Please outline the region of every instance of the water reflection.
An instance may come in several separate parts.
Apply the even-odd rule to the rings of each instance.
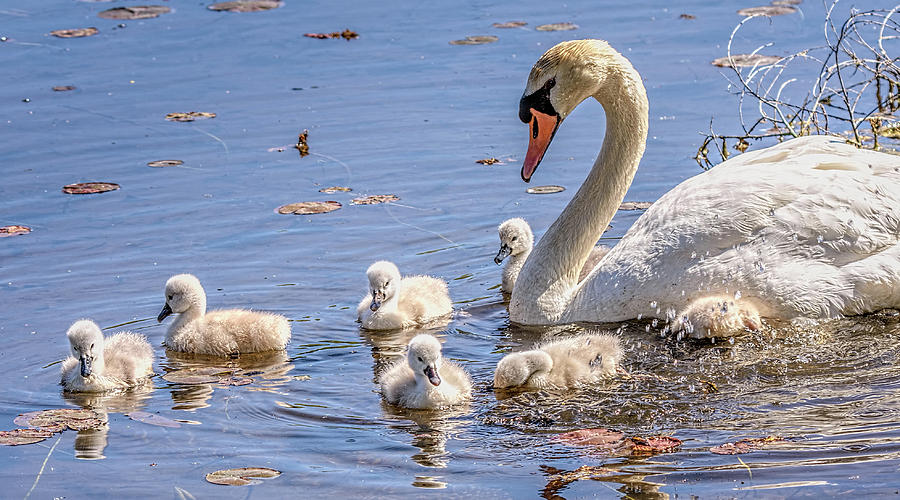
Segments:
[[[178,352],[166,350],[167,362],[163,365],[164,379],[172,384],[171,395],[173,402],[172,410],[192,411],[210,406],[209,401],[217,388],[248,385],[247,390],[277,392],[280,387],[294,379],[289,373],[294,367],[285,351],[276,351],[248,354],[232,357],[221,357]]]
[[[539,466],[548,483],[541,491],[542,498],[564,499],[563,493],[569,486],[578,481],[588,480],[602,483],[595,489],[591,487],[590,496],[608,497],[613,492],[621,493],[621,498],[628,499],[664,500],[670,498],[669,494],[659,491],[665,484],[645,480],[648,474],[637,474],[621,470],[629,464],[606,464],[602,466],[594,466],[584,465],[572,470],[565,470],[546,465]],[[583,492],[579,492],[578,497],[584,496]],[[618,487],[606,483],[620,484]]]
[[[127,414],[144,408],[148,402],[154,389],[153,385],[149,383],[125,391],[112,393],[74,393],[64,392],[63,397],[66,401],[82,408],[94,410],[102,414],[107,423],[98,428],[78,431],[74,442],[75,456],[82,459],[105,459],[104,451],[108,443],[109,419],[109,413]]]

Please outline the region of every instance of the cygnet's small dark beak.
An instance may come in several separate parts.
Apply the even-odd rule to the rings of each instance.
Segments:
[[[167,316],[171,315],[173,311],[172,310],[168,304],[169,303],[166,303],[157,317],[157,322],[162,322]]]
[[[499,251],[495,257],[494,261],[497,265],[501,264],[503,260],[511,254],[511,248],[506,244],[502,244]]]
[[[430,383],[435,386],[439,386],[441,384],[441,380],[437,372],[432,365],[430,365],[425,368],[424,372]]]
[[[379,290],[372,290],[373,297],[372,302],[370,305],[370,309],[373,311],[377,311],[381,305],[384,300],[384,295],[383,291]]]
[[[86,377],[90,376],[92,372],[92,368],[91,366],[92,362],[92,358],[82,355],[80,358],[80,369],[82,377]]]

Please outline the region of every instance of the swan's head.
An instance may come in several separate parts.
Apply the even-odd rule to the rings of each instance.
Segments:
[[[603,40],[574,40],[560,43],[548,50],[534,65],[529,76],[519,107],[519,118],[530,126],[530,140],[521,174],[523,180],[528,182],[542,159],[562,121],[585,99],[596,95],[606,84],[610,77],[619,74],[621,61],[627,61]]]
[[[513,218],[505,221],[498,227],[498,231],[500,240],[500,250],[494,259],[495,263],[499,265],[507,257],[511,255],[518,255],[530,251],[533,245],[533,233],[528,223],[523,218]]]
[[[385,301],[389,300],[395,295],[402,277],[396,265],[388,261],[378,261],[370,266],[367,271],[367,275],[369,282],[369,288],[372,295],[372,301],[370,307],[371,311],[377,311]]]
[[[171,277],[167,282],[165,288],[165,304],[157,318],[158,322],[160,322],[172,313],[183,313],[194,307],[201,306],[205,310],[205,293],[202,286],[197,278],[190,274],[180,274]]]
[[[95,359],[102,359],[104,344],[104,339],[100,329],[97,324],[90,320],[84,319],[77,321],[71,325],[67,332],[67,336],[70,343],[72,356],[78,359],[80,363],[80,372],[83,377],[89,377],[92,373]]]
[[[535,374],[546,374],[552,369],[553,361],[549,354],[540,350],[532,350],[523,352],[509,354],[502,358],[495,369],[494,382],[494,387],[500,389],[516,387],[526,385]]]
[[[435,337],[425,334],[420,334],[413,338],[408,345],[407,356],[408,365],[413,371],[417,378],[424,376],[432,385],[438,386],[442,383],[439,374],[442,358],[441,353],[441,344]]]

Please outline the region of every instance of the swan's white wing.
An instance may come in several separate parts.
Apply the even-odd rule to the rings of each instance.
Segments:
[[[900,305],[900,157],[857,149],[833,138],[819,136],[796,139],[760,151],[743,154],[675,187],[652,205],[586,280],[572,306],[585,309],[586,303],[610,294],[602,292],[609,286],[630,288],[619,304],[599,305],[613,316],[653,315],[656,309],[679,309],[695,298],[712,294],[738,292],[758,305],[763,315],[824,317],[840,314],[851,314]]]

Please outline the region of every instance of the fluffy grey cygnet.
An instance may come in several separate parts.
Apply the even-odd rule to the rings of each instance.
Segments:
[[[413,338],[408,345],[406,359],[397,362],[382,374],[379,379],[383,396],[390,403],[413,409],[432,409],[455,405],[468,401],[471,395],[472,382],[468,374],[458,365],[442,357],[440,342],[432,335],[422,334]]]
[[[589,384],[615,375],[617,368],[623,357],[623,351],[617,336],[606,334],[589,334],[556,340],[540,345],[532,350],[508,354],[500,360],[495,370],[494,387],[499,389],[517,387],[540,389],[547,388],[571,388],[581,384]]]
[[[67,392],[100,392],[117,389],[123,389],[143,384],[152,373],[153,350],[144,336],[128,332],[121,332],[105,338],[97,324],[90,320],[82,319],[72,324],[66,334],[70,344],[71,355],[64,360],[61,367],[61,384]]]
[[[367,269],[369,292],[358,305],[358,320],[364,328],[372,330],[386,330],[425,325],[438,318],[449,315],[452,311],[452,305],[446,282],[440,279],[428,276],[412,276],[402,277],[396,265],[388,261],[377,261]]]

